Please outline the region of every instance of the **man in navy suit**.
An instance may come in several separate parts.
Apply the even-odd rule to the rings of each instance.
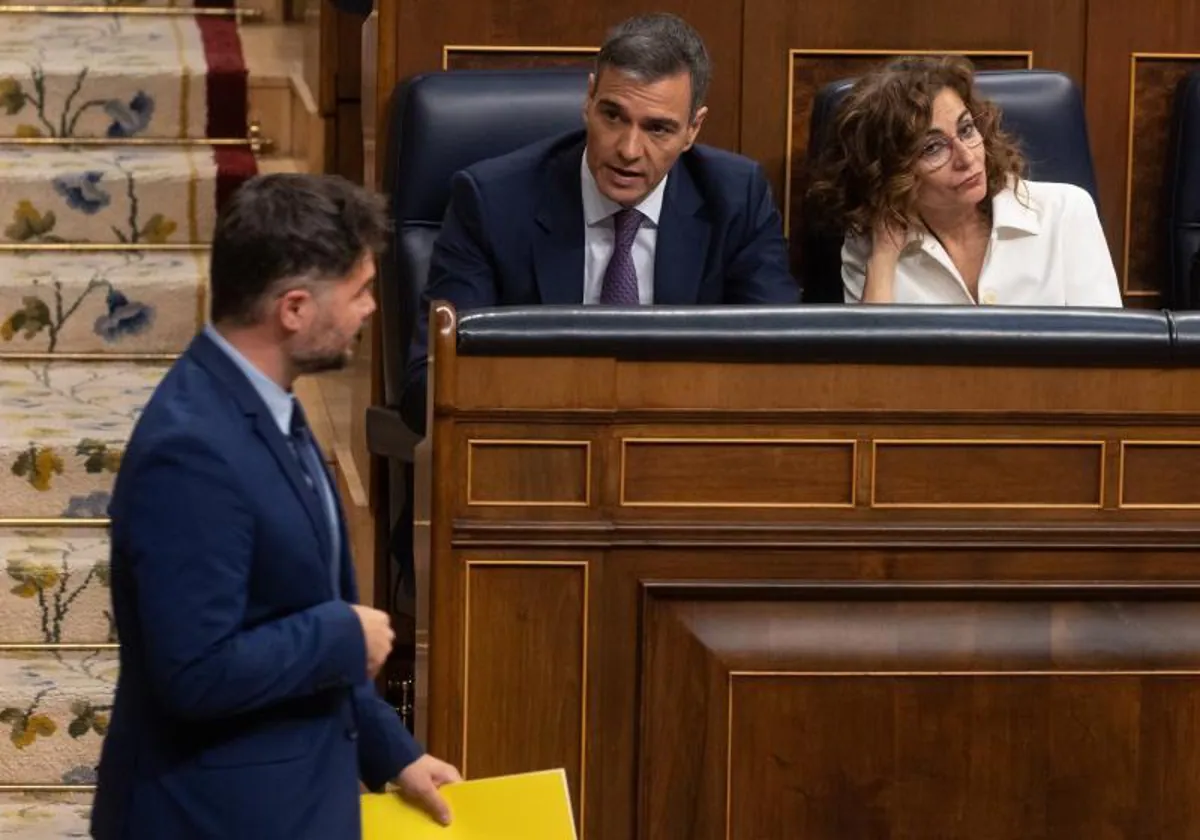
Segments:
[[[709,109],[704,104],[710,77],[710,62],[702,39],[687,23],[670,14],[653,14],[632,18],[614,29],[599,52],[584,106],[585,130],[552,138],[498,158],[479,163],[454,176],[450,203],[434,249],[410,358],[402,411],[410,427],[423,431],[429,302],[443,298],[462,310],[501,305],[572,304],[640,305],[653,304],[797,304],[800,288],[791,275],[780,216],[760,166],[747,158],[694,143]]]
[[[443,821],[450,819],[437,787],[460,778],[454,768],[424,753],[371,683],[391,649],[393,634],[387,613],[359,605],[345,522],[335,487],[290,388],[296,376],[344,366],[363,321],[373,312],[374,257],[385,241],[386,215],[377,198],[339,178],[274,174],[249,181],[236,193],[219,218],[211,255],[212,324],[203,330],[166,375],[142,413],[122,461],[110,509],[112,598],[120,645],[120,670],[111,725],[103,747],[92,819],[92,835],[100,840],[359,840],[359,781],[375,791],[392,782]]]

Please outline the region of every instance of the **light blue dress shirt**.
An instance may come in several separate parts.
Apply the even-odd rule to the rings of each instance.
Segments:
[[[285,440],[292,445],[291,426],[295,397],[251,363],[210,324],[204,327],[204,334],[233,361],[262,399]],[[339,520],[333,493],[326,471],[322,468],[314,479],[319,485],[318,494],[321,498],[328,522],[331,536],[331,554],[334,571],[335,595],[339,595],[340,565],[341,536],[339,532]]]

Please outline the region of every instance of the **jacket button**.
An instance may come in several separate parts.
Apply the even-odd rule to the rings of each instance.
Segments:
[[[346,736],[348,740],[352,741],[356,741],[358,737],[358,733],[357,730],[352,729],[346,731]]]
[[[993,305],[996,303],[997,299],[995,292],[989,290],[984,293],[983,298],[983,303],[989,305]]]

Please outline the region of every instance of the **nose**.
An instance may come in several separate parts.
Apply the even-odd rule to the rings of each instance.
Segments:
[[[953,157],[953,164],[956,169],[963,169],[970,168],[972,161],[972,149],[959,137],[952,138],[951,146]]]
[[[624,129],[618,141],[616,150],[622,163],[634,163],[642,156],[642,143],[641,134],[636,126],[630,125]]]

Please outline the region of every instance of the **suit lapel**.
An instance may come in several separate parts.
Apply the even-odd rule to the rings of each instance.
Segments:
[[[201,333],[196,336],[187,352],[222,382],[246,415],[252,418],[254,431],[269,450],[301,502],[318,537],[321,556],[328,560],[330,538],[328,522],[318,494],[309,488],[296,456],[292,452],[290,445],[276,424],[269,410],[251,384],[230,358],[205,335]]]
[[[580,175],[583,147],[580,143],[552,162],[548,170],[541,202],[536,217],[537,226],[534,233],[533,250],[534,272],[542,304],[582,304],[583,298],[585,232]]]
[[[700,284],[705,268],[711,225],[706,215],[702,196],[684,165],[676,165],[668,178],[659,219],[655,256],[655,303],[666,305],[692,305],[698,302]]]
[[[329,562],[330,535],[328,520],[318,492],[313,488],[309,487],[307,479],[301,469],[298,454],[294,454],[290,444],[280,431],[269,411],[263,406],[262,411],[254,416],[255,432],[268,447],[281,469],[287,477],[290,485],[301,501],[318,536],[321,555]]]

